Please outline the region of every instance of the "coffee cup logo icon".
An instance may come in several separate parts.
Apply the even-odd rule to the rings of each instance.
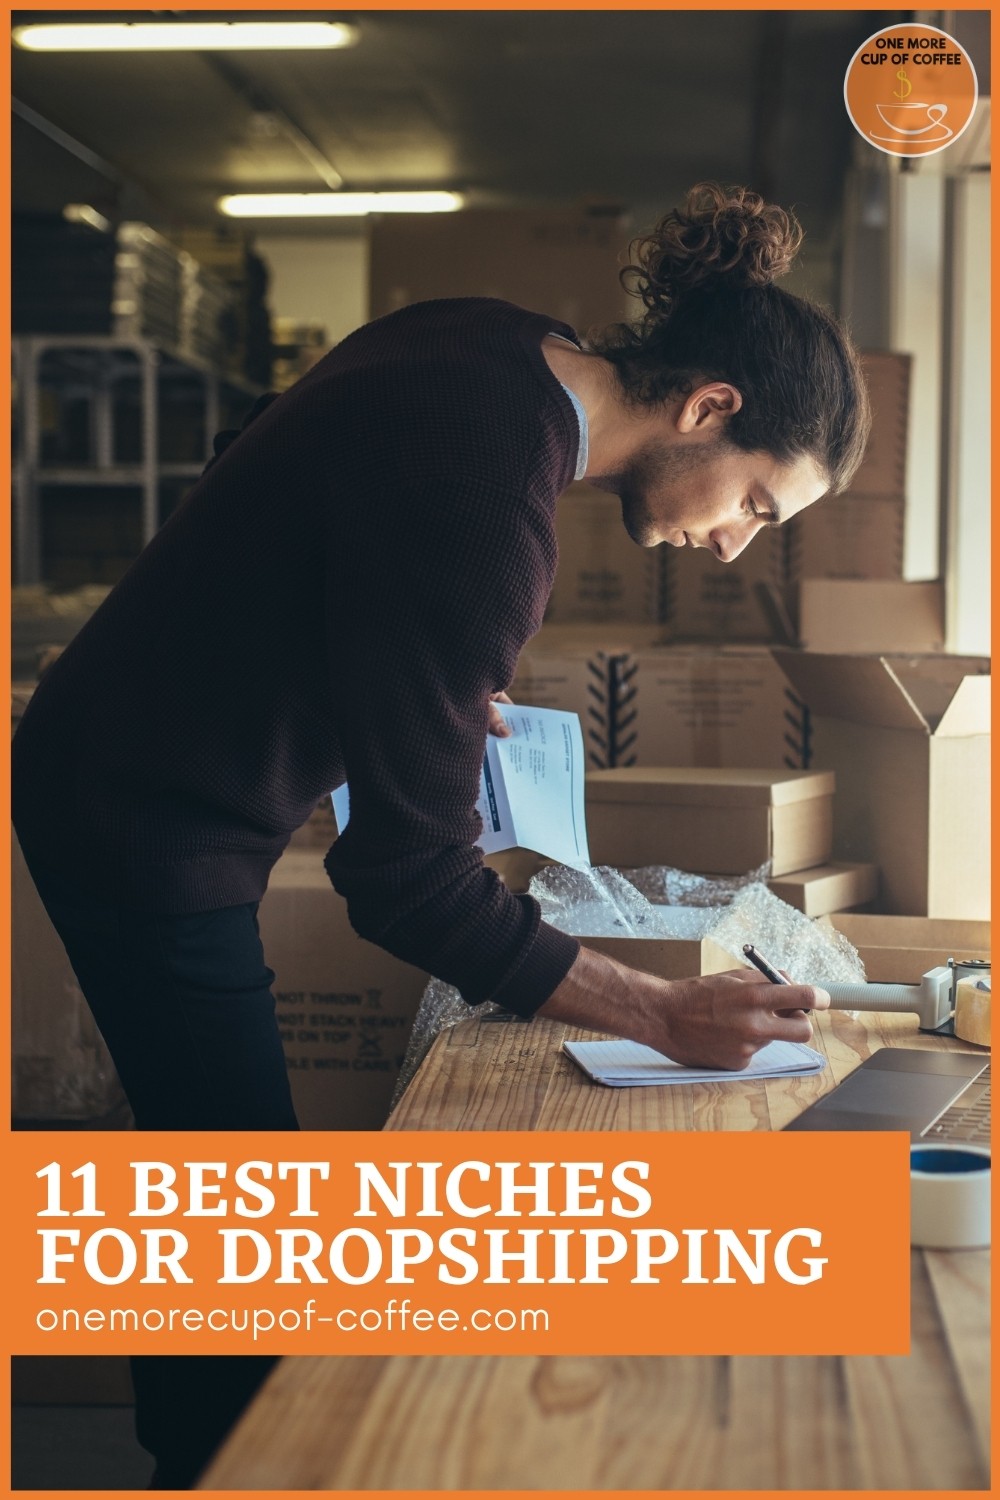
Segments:
[[[873,148],[896,156],[928,156],[946,148],[962,134],[972,119],[978,99],[976,71],[966,50],[948,34],[927,24],[902,23],[874,33],[858,49],[850,63],[845,80],[845,103],[854,127]]]
[[[929,103],[916,101],[907,103],[877,104],[876,109],[883,123],[891,131],[889,135],[873,135],[873,139],[894,142],[900,137],[927,137],[942,144],[951,139],[954,133],[944,122],[949,106],[944,103]]]

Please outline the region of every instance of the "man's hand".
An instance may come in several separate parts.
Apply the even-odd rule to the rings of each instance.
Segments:
[[[639,1042],[685,1065],[739,1070],[746,1067],[755,1053],[772,1040],[808,1042],[813,1034],[808,1012],[829,1008],[829,994],[817,987],[801,985],[776,986],[766,982],[754,969],[740,968],[723,974],[669,981],[632,970],[614,960],[584,947],[563,981],[537,1014]]]
[[[637,1039],[688,1066],[716,1067],[739,1070],[745,1068],[759,1048],[774,1040],[808,1043],[813,1035],[809,1012],[830,1007],[827,992],[811,986],[793,985],[786,987],[773,986],[754,971],[741,968],[724,973],[685,980],[660,982],[667,994],[648,996],[645,1011],[647,1034]]]
[[[512,731],[495,706],[498,703],[512,704],[512,700],[504,691],[490,695],[489,700],[489,715],[488,732],[498,737],[509,737]]]

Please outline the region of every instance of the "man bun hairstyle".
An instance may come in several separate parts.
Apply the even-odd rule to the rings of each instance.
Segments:
[[[701,183],[691,189],[683,203],[663,216],[649,234],[635,241],[621,279],[627,290],[641,300],[644,310],[638,321],[614,325],[590,342],[593,350],[611,362],[626,397],[636,404],[654,405],[689,393],[707,381],[724,380],[740,391],[743,404],[727,421],[726,439],[745,451],[766,451],[784,463],[809,454],[835,493],[847,487],[864,455],[871,422],[867,389],[858,354],[845,330],[828,311],[773,284],[790,269],[804,236],[794,215],[745,188]]]

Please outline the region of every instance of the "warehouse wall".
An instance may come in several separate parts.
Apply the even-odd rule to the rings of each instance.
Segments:
[[[271,272],[269,303],[273,316],[302,323],[320,323],[326,328],[328,344],[336,344],[368,318],[368,280],[369,258],[367,235],[329,237],[266,234],[255,236],[256,249],[269,265]]]

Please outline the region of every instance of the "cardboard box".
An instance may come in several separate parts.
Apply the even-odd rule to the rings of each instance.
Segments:
[[[962,920],[987,920],[990,909],[989,811],[990,732],[990,685],[988,660],[974,657],[903,657],[822,655],[777,650],[774,655],[796,691],[809,700],[812,713],[812,765],[837,772],[834,853],[838,859],[872,861],[881,868],[881,904],[888,913]]]
[[[688,939],[580,936],[579,941],[589,948],[606,955],[634,969],[666,979],[681,979],[728,971],[741,966],[742,960],[738,961],[710,938]]]
[[[866,863],[832,863],[788,874],[768,882],[771,891],[782,900],[811,918],[847,911],[864,905],[876,899],[878,888],[878,870],[875,865]]]
[[[917,984],[929,969],[946,964],[949,956],[958,960],[990,957],[990,923],[983,921],[950,921],[911,917],[843,913],[825,919],[848,939],[859,952],[870,982]]]
[[[907,354],[871,351],[861,354],[867,380],[873,415],[872,429],[865,457],[852,482],[852,493],[889,496],[904,494],[906,487],[906,458],[909,416],[911,357]]]
[[[523,651],[509,695],[517,702],[575,712],[581,717],[589,765],[596,769],[619,765],[743,765],[751,752],[756,765],[802,769],[809,763],[809,713],[765,647],[665,645],[661,627],[590,627],[546,625]]]
[[[330,795],[326,794],[319,802],[307,822],[294,831],[287,847],[291,850],[317,850],[325,853],[336,840],[338,832]]]
[[[828,773],[766,769],[616,768],[587,774],[587,824],[592,863],[624,867],[669,865],[697,873],[744,874],[771,860],[773,876],[823,863],[831,854],[834,777]]]
[[[523,893],[527,891],[532,878],[544,868],[557,862],[528,849],[516,847],[511,849],[496,852],[484,857],[483,864],[494,870],[511,890],[517,893]]]
[[[772,642],[775,638],[774,619],[768,604],[769,596],[784,589],[788,581],[788,535],[785,529],[761,532],[733,563],[723,563],[707,549],[663,548],[665,569],[663,618],[669,626],[671,640],[743,641]]]
[[[660,621],[663,605],[663,579],[666,548],[641,548],[631,540],[623,525],[619,498],[576,483],[560,497],[557,510],[558,568],[545,616],[547,622],[559,624],[655,624]]]
[[[629,314],[628,301],[619,282],[620,255],[628,249],[629,229],[617,214],[539,209],[511,210],[472,209],[453,215],[388,215],[372,221],[370,275],[371,318],[377,318],[414,302],[448,297],[497,297],[565,322],[582,334],[589,328],[621,320]]]
[[[809,715],[807,707],[793,691],[766,647],[675,646],[633,651],[613,661],[609,681],[612,709],[614,765],[740,767],[750,759],[758,767],[804,769],[809,763]]]
[[[938,582],[806,578],[798,586],[799,635],[801,647],[812,652],[899,653],[930,653],[944,650],[944,609],[943,586]]]
[[[632,644],[646,647],[664,638],[662,628],[637,626],[609,627],[545,625],[522,652],[513,681],[507,692],[515,703],[577,712],[581,720],[588,765],[598,768],[614,765],[619,736],[628,734],[635,715],[630,704],[631,690],[619,691],[617,663],[628,654]]]
[[[275,867],[258,915],[266,960],[276,973],[273,989],[295,1106],[301,1126],[306,1129],[379,1129],[384,1124],[416,1010],[429,976],[358,937],[349,924],[346,903],[332,888],[318,853],[287,852]]]
[[[794,517],[789,524],[789,571],[793,579],[817,578],[902,579],[905,502],[903,497],[860,496],[847,493],[825,498]]]

